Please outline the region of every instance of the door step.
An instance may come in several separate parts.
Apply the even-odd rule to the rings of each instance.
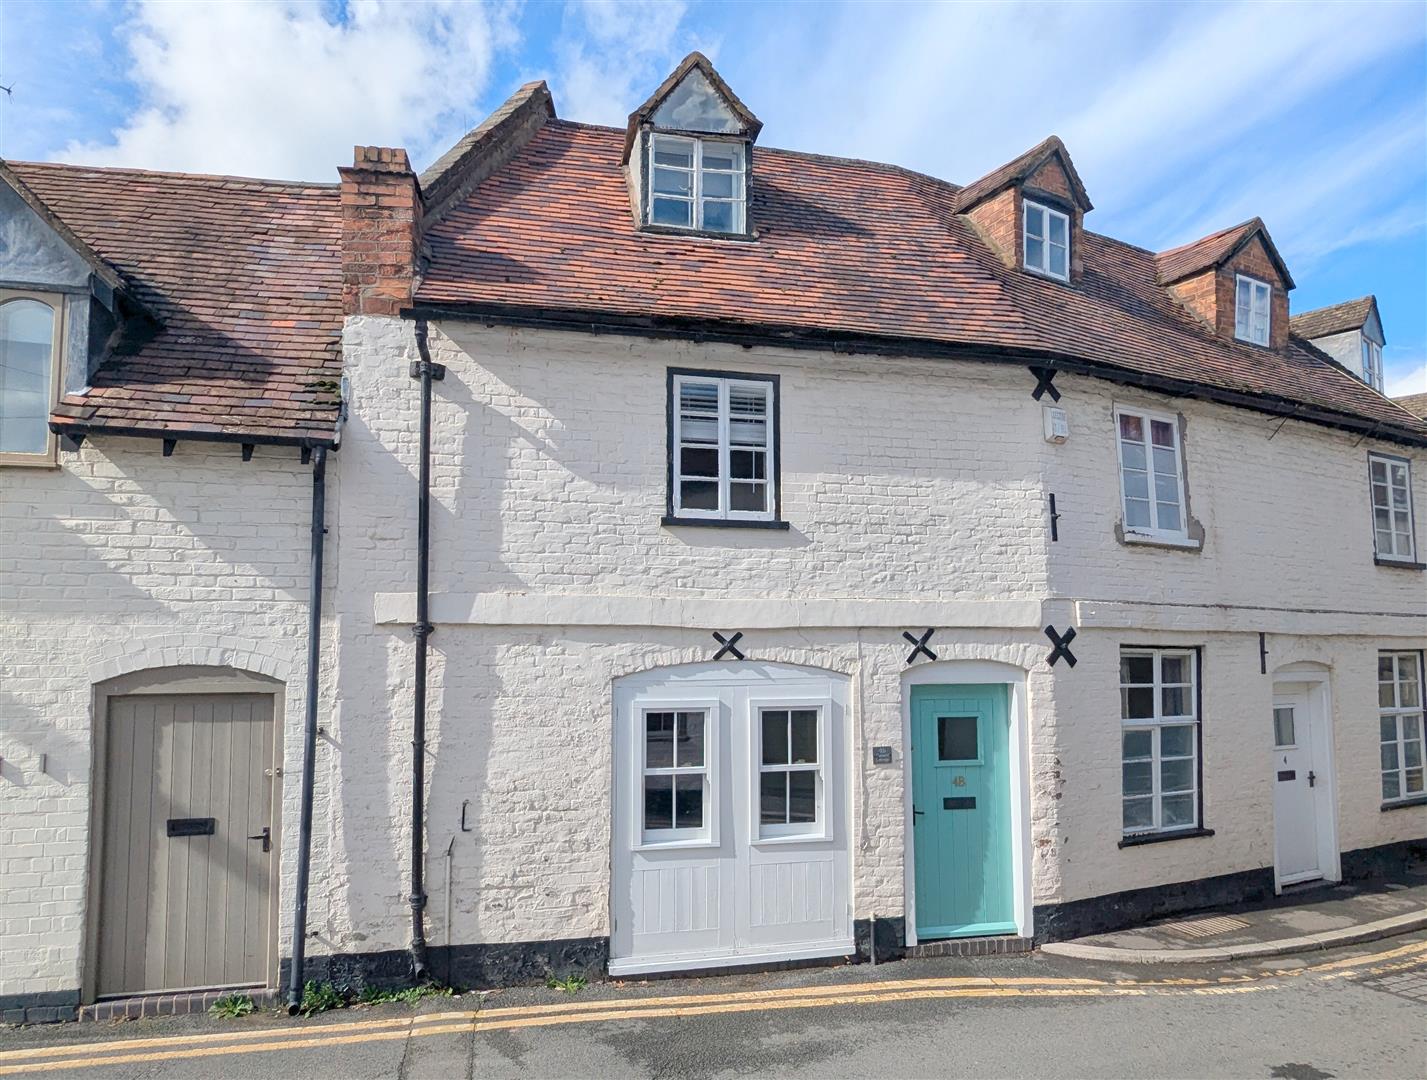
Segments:
[[[905,956],[919,958],[924,957],[1018,955],[1030,953],[1034,948],[1033,939],[1011,935],[1003,936],[956,938],[924,942],[906,949]]]
[[[105,1000],[80,1006],[77,1019],[81,1021],[131,1019],[160,1016],[184,1015],[205,1013],[219,999],[235,994],[250,996],[258,1010],[272,1007],[278,1002],[278,990],[259,987],[234,987],[230,988],[139,995]]]

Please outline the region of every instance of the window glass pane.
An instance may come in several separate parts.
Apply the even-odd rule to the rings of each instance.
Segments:
[[[1409,795],[1420,794],[1424,788],[1424,769],[1408,769],[1405,774],[1405,793]]]
[[[1122,465],[1127,470],[1143,471],[1147,469],[1147,460],[1145,448],[1142,443],[1122,439],[1121,444]]]
[[[651,221],[656,224],[689,227],[692,223],[692,204],[686,201],[663,197],[655,197],[652,201]]]
[[[1167,531],[1179,531],[1182,527],[1180,512],[1177,503],[1157,503],[1158,519],[1158,528]]]
[[[1173,449],[1174,443],[1173,428],[1169,422],[1158,420],[1151,420],[1151,438],[1154,446]]]
[[[1121,657],[1121,670],[1120,679],[1122,683],[1145,684],[1151,684],[1154,680],[1154,656],[1146,654],[1123,653]]]
[[[1124,492],[1127,498],[1147,502],[1149,495],[1148,473],[1137,470],[1127,469],[1123,472]]]
[[[1181,686],[1170,686],[1162,688],[1162,715],[1167,717],[1192,715],[1189,688]]]
[[[1049,272],[1055,276],[1064,278],[1068,275],[1066,247],[1052,244],[1049,249]]]
[[[646,830],[673,828],[673,777],[666,775],[660,776],[646,776],[644,782],[644,826]]]
[[[1389,742],[1395,743],[1397,736],[1397,721],[1396,717],[1386,716],[1380,718],[1380,738],[1384,743]]]
[[[646,732],[646,746],[645,767],[650,769],[659,768],[671,768],[674,764],[673,752],[674,722],[674,714],[667,712],[653,712],[645,714]]]
[[[1151,525],[1150,506],[1148,500],[1126,499],[1126,525],[1133,528],[1146,528]]]
[[[788,815],[787,783],[789,774],[783,771],[763,772],[760,778],[760,824],[786,824]]]
[[[1122,738],[1122,754],[1126,760],[1152,757],[1153,732],[1147,730],[1124,731]]]
[[[1046,234],[1045,225],[1045,212],[1041,207],[1027,203],[1025,207],[1025,227],[1028,240],[1033,237],[1043,241]]]
[[[1133,795],[1147,795],[1152,793],[1153,787],[1153,765],[1151,761],[1123,762],[1122,770],[1123,793],[1128,796]]]
[[[1381,768],[1385,770],[1396,770],[1399,765],[1397,742],[1382,742],[1380,751]]]
[[[733,450],[730,454],[730,462],[731,476],[735,479],[765,479],[765,471],[766,455],[763,451],[749,450]]]
[[[1119,419],[1121,439],[1138,442],[1144,442],[1143,421],[1141,417],[1122,414]]]
[[[1188,662],[1189,658],[1183,655],[1165,654],[1160,657],[1161,678],[1163,682],[1168,684],[1189,683]]]
[[[1273,713],[1275,746],[1284,747],[1295,745],[1295,735],[1294,714],[1292,708],[1274,708]]]
[[[702,178],[702,195],[708,198],[729,199],[734,198],[734,173],[705,172]]]
[[[676,765],[680,768],[701,768],[704,764],[705,730],[705,714],[701,712],[687,712],[681,711],[677,715]]]
[[[1420,768],[1423,764],[1422,755],[1422,745],[1420,741],[1407,741],[1403,745],[1404,766],[1410,769]]]
[[[1185,827],[1195,825],[1196,818],[1193,794],[1165,796],[1161,801],[1161,824],[1163,828]]]
[[[706,142],[703,146],[702,164],[705,169],[732,170],[741,169],[742,163],[742,149],[735,144]]]
[[[730,232],[734,230],[734,217],[733,204],[729,202],[704,201],[702,215],[702,228],[710,231],[725,232]]]
[[[766,501],[766,485],[761,483],[732,483],[730,487],[730,508],[736,511],[763,512],[768,509]]]
[[[785,710],[766,710],[761,713],[762,731],[762,763],[766,765],[787,764],[789,760],[788,727],[789,713]]]
[[[1057,214],[1048,214],[1049,238],[1052,244],[1064,248],[1067,244],[1067,217]]]
[[[1400,783],[1399,774],[1395,771],[1383,773],[1382,781],[1383,799],[1394,799],[1400,797]]]
[[[1416,707],[1420,704],[1419,695],[1419,685],[1415,678],[1410,677],[1413,668],[1404,663],[1403,668],[1403,677],[1399,685],[1399,697],[1400,705],[1404,707]]]
[[[692,173],[681,170],[660,167],[654,170],[653,181],[653,189],[655,193],[687,196],[692,193]]]
[[[1157,446],[1153,449],[1154,467],[1157,474],[1175,477],[1179,474],[1176,455],[1174,449]]]
[[[718,510],[718,485],[716,481],[698,481],[683,481],[681,485],[680,507],[686,509],[709,510]]]
[[[688,140],[665,137],[654,137],[654,159],[656,164],[673,165],[689,169],[693,167],[694,144]]]
[[[1374,483],[1385,484],[1387,480],[1386,462],[1380,459],[1372,459],[1370,462],[1370,475],[1371,479]]]
[[[703,824],[703,777],[698,775],[676,775],[674,779],[675,783],[675,828],[701,828]]]
[[[1122,709],[1122,719],[1150,719],[1154,717],[1154,687],[1130,687],[1121,689]]]
[[[32,299],[16,299],[0,305],[0,452],[44,453],[49,446],[47,421],[52,401],[54,310],[48,305]]]
[[[789,823],[813,823],[817,821],[816,771],[806,770],[788,774],[789,800]]]
[[[1185,758],[1161,761],[1161,792],[1176,792],[1191,791],[1194,787],[1193,764],[1192,760]]]
[[[817,743],[818,725],[818,710],[801,709],[791,711],[791,761],[796,764],[812,764],[818,761],[818,747]]]
[[[1149,798],[1128,798],[1123,801],[1123,810],[1122,821],[1124,830],[1129,831],[1149,829],[1153,827],[1153,800]]]
[[[1045,264],[1045,245],[1043,240],[1034,238],[1028,235],[1026,239],[1026,264],[1030,267],[1037,269],[1043,268]]]
[[[767,444],[767,426],[766,419],[743,416],[734,413],[730,419],[729,431],[731,445],[764,448]]]
[[[1194,725],[1175,725],[1161,728],[1161,757],[1168,757],[1191,756],[1194,751]]]
[[[1163,503],[1167,503],[1177,507],[1179,498],[1178,478],[1176,474],[1156,473],[1155,482],[1155,498]]]
[[[937,718],[938,728],[938,758],[942,761],[973,761],[979,758],[977,735],[978,718],[974,716],[941,716]]]
[[[680,461],[680,470],[683,477],[699,477],[718,478],[718,452],[716,448],[686,447],[681,448]]]

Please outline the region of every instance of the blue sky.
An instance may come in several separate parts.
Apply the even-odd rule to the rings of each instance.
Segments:
[[[690,48],[704,50],[764,124],[762,143],[895,162],[962,183],[971,180],[1054,132],[1065,139],[1094,203],[1088,226],[1150,249],[1169,247],[1255,215],[1264,217],[1298,284],[1290,300],[1299,311],[1373,292],[1379,297],[1389,343],[1385,358],[1390,393],[1427,392],[1427,3],[968,3],[946,4],[615,2],[394,3],[378,0],[199,3],[104,0],[8,0],[0,6],[0,85],[0,156],[333,181],[355,142],[406,146],[420,169],[528,78],[547,78],[562,117],[618,125]]]

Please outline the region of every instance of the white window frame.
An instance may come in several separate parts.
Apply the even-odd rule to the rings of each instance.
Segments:
[[[671,371],[669,381],[670,455],[668,507],[672,518],[731,521],[775,521],[778,510],[778,383],[775,377],[732,374]],[[716,509],[686,508],[682,505],[683,411],[681,405],[681,388],[688,383],[715,383],[718,387],[718,505]],[[759,390],[766,395],[766,431],[764,480],[765,508],[761,510],[731,510],[731,486],[735,481],[731,475],[730,392],[734,387]]]
[[[1238,340],[1261,346],[1268,346],[1272,339],[1272,301],[1273,289],[1271,284],[1245,274],[1236,274],[1235,285],[1235,336]],[[1245,282],[1249,287],[1249,305],[1246,311],[1239,303],[1240,288]],[[1260,329],[1259,315],[1262,316]]]
[[[750,803],[751,843],[765,845],[826,839],[830,838],[826,772],[828,764],[828,716],[832,706],[830,698],[809,698],[783,699],[749,699],[750,752],[751,756]],[[762,750],[762,715],[764,711],[810,710],[817,711],[818,762],[810,765],[778,764],[764,766]],[[816,820],[812,823],[787,823],[780,825],[766,825],[762,823],[761,802],[761,779],[765,772],[789,773],[795,771],[816,772]]]
[[[1127,541],[1146,540],[1185,546],[1197,546],[1189,540],[1184,454],[1178,420],[1175,415],[1136,408],[1118,406],[1113,410],[1114,433],[1121,499],[1121,519],[1124,536]],[[1129,521],[1129,497],[1126,487],[1126,467],[1124,457],[1124,440],[1121,433],[1121,417],[1138,418],[1143,425],[1150,514],[1150,526],[1130,526]],[[1164,529],[1159,526],[1159,500],[1156,496],[1152,426],[1155,421],[1168,424],[1173,436],[1177,478],[1177,495],[1181,526],[1177,529]]]
[[[1410,563],[1416,562],[1415,539],[1415,521],[1410,460],[1392,455],[1369,452],[1369,487],[1371,524],[1375,557],[1380,561]],[[1384,551],[1379,542],[1379,531],[1377,525],[1377,513],[1380,508],[1389,513],[1389,534],[1392,539],[1392,549]],[[1402,469],[1406,501],[1405,509],[1393,505],[1393,494],[1397,486],[1392,479],[1396,468]],[[1408,541],[1406,551],[1397,549],[1398,524],[1404,517]],[[1380,484],[1374,479],[1373,470],[1377,464],[1382,464],[1387,480],[1386,484]],[[1381,506],[1378,501],[1380,492],[1385,494],[1387,502]]]
[[[1380,392],[1383,392],[1384,382],[1382,363],[1381,345],[1364,334],[1360,334],[1361,340],[1362,364],[1363,380],[1369,385]]]
[[[46,419],[51,414],[59,399],[65,364],[65,329],[66,299],[63,294],[24,289],[0,289],[0,305],[19,300],[31,300],[48,306],[53,312],[49,401],[46,411]],[[0,452],[0,466],[54,467],[58,461],[58,439],[54,432],[47,428],[45,450],[37,452]]]
[[[1413,651],[1384,651],[1379,653],[1379,732],[1380,748],[1395,746],[1396,768],[1387,768],[1380,759],[1381,789],[1384,804],[1417,801],[1427,796],[1427,726],[1427,706],[1424,701],[1422,653]],[[1418,704],[1405,706],[1401,704],[1402,674],[1405,663],[1414,671],[1418,690]],[[1384,682],[1381,677],[1381,661],[1391,657],[1393,669],[1391,682]],[[1393,706],[1384,706],[1381,701],[1382,687],[1389,685],[1393,687]],[[1387,776],[1396,774],[1398,794],[1390,797],[1386,789]],[[1408,767],[1407,750],[1409,743],[1415,743],[1418,765]],[[1418,789],[1408,790],[1408,771],[1420,773]],[[1382,738],[1382,725],[1391,721],[1394,730],[1392,739]]]
[[[1068,281],[1070,274],[1072,229],[1071,216],[1046,204],[1023,198],[1023,264],[1026,269],[1059,281]],[[1050,222],[1053,217],[1064,222],[1066,241],[1064,245],[1065,257],[1065,274],[1058,274],[1051,269],[1051,248],[1057,247],[1050,238]],[[1042,219],[1045,234],[1032,236],[1030,222],[1032,210],[1040,211],[1046,216]],[[1030,262],[1028,240],[1033,238],[1042,243],[1042,259],[1039,265]]]
[[[685,699],[647,700],[636,702],[633,711],[635,745],[633,749],[635,773],[632,847],[636,850],[718,846],[719,798],[719,756],[721,705],[718,699]],[[672,767],[649,768],[647,757],[647,717],[649,713],[703,712],[705,717],[704,746],[704,762],[702,767],[681,767],[677,763]],[[704,820],[700,828],[645,829],[645,777],[650,776],[703,775]]]
[[[1120,744],[1122,835],[1127,838],[1160,834],[1174,834],[1199,830],[1203,827],[1200,764],[1202,749],[1202,725],[1199,713],[1199,653],[1191,648],[1126,647],[1120,649],[1117,661],[1127,656],[1150,656],[1153,661],[1154,715],[1148,718],[1126,718],[1121,706]],[[1191,726],[1190,788],[1167,793],[1162,790],[1161,764],[1164,759],[1161,750],[1161,734],[1164,728]],[[1125,763],[1123,738],[1130,731],[1147,731],[1151,733],[1151,754],[1152,784],[1150,794],[1129,795],[1124,791],[1123,768]],[[1190,712],[1182,715],[1168,715],[1163,712],[1163,691],[1166,685],[1162,673],[1162,662],[1167,655],[1186,659],[1189,675],[1189,684],[1173,683],[1168,686],[1187,686],[1187,702]],[[1162,799],[1167,795],[1173,796],[1190,794],[1195,812],[1191,823],[1163,825]],[[1153,810],[1151,826],[1132,829],[1123,827],[1123,810],[1126,799],[1150,799]],[[1142,688],[1150,684],[1124,682],[1122,667],[1118,669],[1121,692],[1131,687]],[[1185,760],[1181,755],[1173,760]]]
[[[746,233],[748,149],[744,142],[737,140],[703,138],[695,135],[650,132],[647,153],[645,223],[656,228],[673,229],[717,235],[741,235]],[[704,224],[704,149],[706,145],[714,145],[731,150],[737,158],[737,167],[732,170],[714,169],[709,171],[732,176],[734,193],[731,197],[709,196],[708,200],[731,205],[731,229],[713,229]],[[684,170],[677,166],[655,165],[656,145],[665,140],[672,142],[693,144],[692,169]],[[686,196],[655,192],[655,168],[668,168],[691,172],[690,194]],[[689,226],[654,221],[654,201],[656,197],[676,201],[691,203]]]

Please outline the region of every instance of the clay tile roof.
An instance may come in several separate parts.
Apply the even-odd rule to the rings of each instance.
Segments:
[[[1427,393],[1403,396],[1392,399],[1397,405],[1416,416],[1427,419]]]
[[[960,189],[956,202],[957,212],[965,212],[1009,186],[1027,179],[1043,164],[1052,157],[1059,156],[1069,178],[1076,200],[1084,211],[1094,209],[1061,139],[1052,135],[1039,144],[1007,163]]]
[[[894,166],[763,148],[751,159],[751,241],[646,233],[635,227],[620,157],[625,131],[551,119],[426,234],[430,260],[414,304],[420,309],[468,315],[484,312],[564,325],[717,326],[721,331],[793,340],[943,352],[1025,363],[1027,355],[1049,357],[1133,381],[1149,377],[1186,388],[1213,387],[1241,403],[1303,403],[1332,414],[1408,430],[1413,438],[1427,438],[1427,427],[1297,338],[1282,350],[1268,350],[1220,339],[1187,313],[1160,284],[1155,254],[1087,231],[1083,238],[1084,274],[1072,287],[1007,268],[956,210],[956,186]]]
[[[1310,340],[1361,328],[1366,324],[1376,308],[1375,296],[1369,295],[1364,297],[1294,315],[1290,318],[1290,331],[1301,338]]]
[[[127,354],[118,349],[93,374],[88,392],[63,395],[51,419],[56,426],[73,431],[107,431],[289,443],[327,443],[333,440],[339,408],[341,306],[340,209],[337,186],[11,161],[11,169],[62,223],[122,276],[125,288],[159,324],[158,331]]]
[[[1157,254],[1155,258],[1160,283],[1167,285],[1197,273],[1222,264],[1256,235],[1260,235],[1287,288],[1294,289],[1294,283],[1262,220],[1256,217],[1243,223],[1211,234],[1196,241]]]

